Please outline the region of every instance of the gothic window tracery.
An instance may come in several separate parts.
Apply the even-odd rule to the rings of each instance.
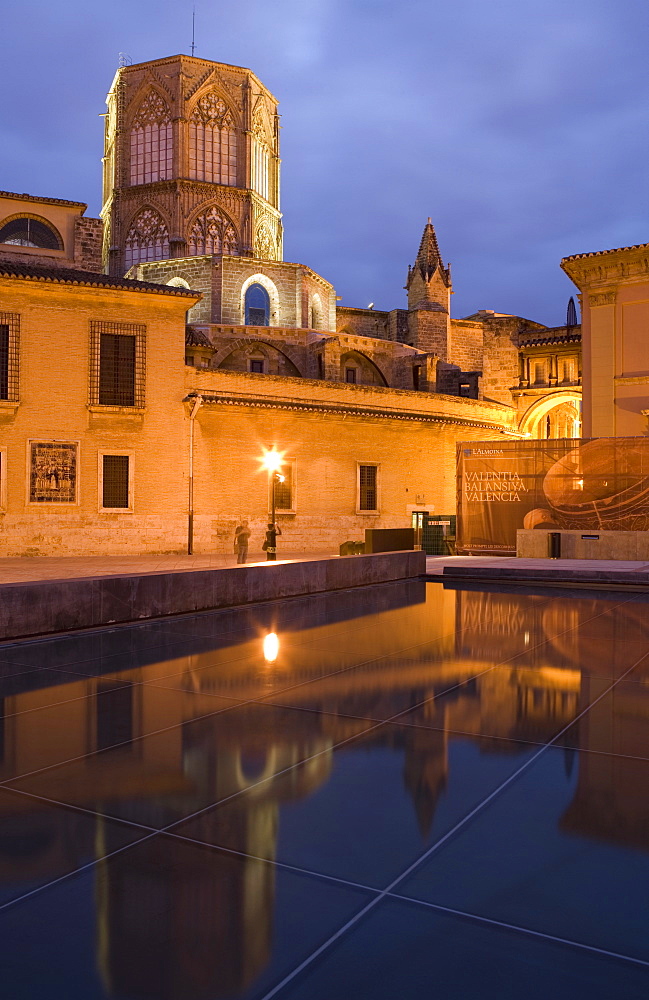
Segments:
[[[124,264],[126,271],[139,262],[143,262],[167,259],[169,255],[169,236],[167,227],[161,216],[153,208],[142,208],[136,217],[128,233],[125,246],[125,255]]]
[[[233,117],[225,102],[215,92],[209,92],[199,99],[190,118],[189,127],[189,148],[190,178],[227,185],[236,186],[237,160],[237,137]]]
[[[259,106],[254,112],[252,126],[252,173],[251,182],[252,188],[268,201],[269,195],[269,166],[270,154],[266,129],[264,123],[262,110]]]
[[[239,246],[237,237],[234,227],[230,221],[220,213],[216,207],[212,207],[197,218],[192,226],[189,237],[189,256],[199,256],[209,254],[239,255]]]
[[[171,116],[167,105],[156,91],[151,90],[142,102],[132,124],[130,136],[130,183],[134,185],[168,179],[172,176],[172,157],[173,153]]]
[[[257,231],[254,251],[257,258],[268,260],[275,260],[277,255],[275,245],[271,234],[266,226],[260,226]]]

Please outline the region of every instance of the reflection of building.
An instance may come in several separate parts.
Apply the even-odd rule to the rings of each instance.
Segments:
[[[190,996],[218,997],[242,990],[262,972],[270,952],[275,885],[273,867],[263,862],[276,859],[282,806],[313,795],[331,780],[336,743],[358,735],[344,752],[388,749],[404,760],[400,779],[411,799],[423,840],[431,832],[437,807],[453,777],[452,740],[474,740],[481,753],[517,753],[554,736],[610,685],[610,677],[623,668],[613,649],[644,635],[644,605],[629,601],[612,616],[589,614],[586,604],[504,594],[444,591],[431,638],[430,605],[399,603],[377,614],[363,614],[365,595],[353,596],[354,628],[340,629],[344,600],[334,595],[322,606],[342,609],[329,625],[310,620],[277,625],[281,650],[271,669],[263,662],[261,634],[229,646],[206,642],[202,651],[120,672],[118,679],[94,678],[44,689],[9,695],[4,699],[1,781],[32,771],[17,787],[38,792],[43,767],[48,797],[84,807],[83,813],[53,808],[46,801],[4,792],[1,800],[0,871],[15,882],[57,876],[123,845],[115,825],[91,815],[93,810],[156,827],[204,809],[192,822],[191,837],[235,851],[236,857],[171,838],[153,838],[98,865],[96,882],[98,963],[107,989],[113,994],[178,1000]],[[634,681],[634,692],[601,699],[579,723],[579,746],[597,752],[580,754],[577,790],[562,824],[578,833],[649,850],[641,762],[636,775],[629,759],[647,757],[649,713],[642,674]],[[245,701],[268,694],[269,668],[278,685],[291,687],[291,703],[308,711],[263,710],[252,704],[214,715],[216,693]],[[416,724],[369,728],[367,721],[420,705],[427,699]],[[97,637],[79,637],[78,655]],[[104,653],[110,660],[112,636],[104,636]],[[172,676],[192,693],[170,689]],[[331,675],[328,667],[359,665]],[[228,796],[227,807],[204,808]],[[162,677],[161,687],[141,682]],[[589,624],[580,635],[579,616]],[[605,676],[597,673],[604,656]]]
[[[257,460],[262,447],[274,443],[286,458],[286,480],[277,504],[285,551],[337,550],[342,542],[363,537],[364,528],[405,526],[415,510],[452,514],[455,507],[455,448],[457,441],[494,439],[508,433],[553,436],[578,433],[579,328],[550,330],[523,318],[486,310],[460,320],[450,317],[452,282],[429,219],[407,278],[407,303],[388,311],[337,305],[334,286],[306,265],[283,261],[277,101],[250,70],[186,56],[175,56],[119,69],[109,93],[106,121],[102,220],[85,218],[78,203],[0,194],[0,427],[0,506],[6,555],[137,551],[230,551],[235,524],[244,516],[252,526],[251,550],[259,549],[269,501]],[[25,496],[29,442],[42,451],[58,445],[73,448],[74,475],[62,489],[58,465]]]

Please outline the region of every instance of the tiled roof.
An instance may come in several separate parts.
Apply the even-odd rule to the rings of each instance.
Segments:
[[[190,346],[213,347],[211,342],[205,333],[190,326],[187,328],[185,340],[186,346]]]
[[[41,197],[24,193],[20,194],[14,192],[0,191],[0,197],[5,197],[18,200],[22,200],[52,204],[66,205],[78,207],[87,208],[87,204],[80,202],[48,197]]]
[[[199,294],[183,287],[172,286],[123,278],[71,268],[60,268],[13,261],[6,258],[0,260],[0,276],[22,278],[22,279],[82,286],[93,286],[136,291],[153,292],[195,298]]]
[[[633,250],[645,249],[649,249],[649,243],[630,246],[577,254],[566,257],[562,259],[562,263],[569,261],[587,258],[605,255],[611,253]]]

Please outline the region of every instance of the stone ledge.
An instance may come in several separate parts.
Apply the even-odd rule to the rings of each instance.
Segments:
[[[401,551],[366,556],[332,557],[319,560],[254,564],[222,569],[101,577],[89,579],[64,579],[0,585],[0,641],[124,623],[144,621],[178,614],[212,610],[329,591],[341,590],[423,576],[426,570],[425,553],[417,551]]]

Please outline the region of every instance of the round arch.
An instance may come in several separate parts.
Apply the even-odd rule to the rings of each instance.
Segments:
[[[532,403],[521,417],[519,423],[519,432],[527,436],[538,437],[537,431],[541,420],[557,408],[567,403],[573,404],[579,417],[579,409],[582,399],[581,391],[572,389],[558,391],[544,396]]]
[[[63,251],[64,247],[63,240],[58,230],[48,219],[30,212],[19,212],[6,217],[0,221],[0,243],[15,243],[19,245],[31,245],[24,242],[18,243],[19,239],[29,240],[28,226],[31,221],[38,224],[37,238],[46,234],[42,231],[47,229],[47,235],[52,237],[51,242],[56,245],[46,246],[46,239],[39,243],[30,244],[40,248]],[[22,222],[26,223],[24,234],[21,226]]]
[[[372,359],[362,352],[353,349],[341,353],[340,359],[341,373],[344,374],[343,371],[349,362],[355,362],[362,370],[364,366],[368,367],[377,378],[379,386],[388,387],[388,382],[380,369]]]
[[[270,307],[269,326],[280,326],[280,313],[279,294],[277,288],[271,279],[261,273],[255,273],[244,280],[240,292],[240,325],[245,327],[245,299],[246,293],[249,287],[254,284],[259,284],[265,289],[269,296],[270,300]]]
[[[260,345],[285,358],[297,371],[299,377],[305,377],[302,368],[301,360],[297,354],[284,346],[281,349],[271,341],[262,338],[252,337],[241,337],[220,349],[214,356],[211,363],[211,368],[219,368],[226,359],[232,354],[238,351],[244,350],[254,345]]]

